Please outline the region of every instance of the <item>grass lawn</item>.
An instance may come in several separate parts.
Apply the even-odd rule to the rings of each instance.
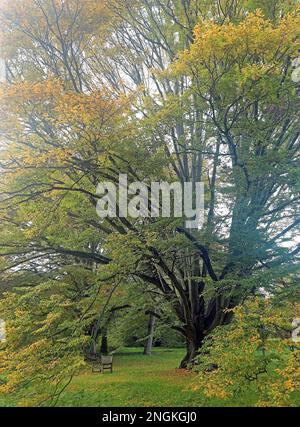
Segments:
[[[257,399],[254,390],[239,394],[236,398],[229,400],[208,399],[199,391],[194,391],[192,387],[197,374],[177,369],[180,361],[184,355],[184,349],[154,349],[152,356],[143,356],[141,348],[127,348],[114,356],[114,372],[96,373],[92,373],[90,365],[78,376],[74,378],[72,382],[61,396],[57,406],[98,407],[114,407],[118,406],[129,407],[150,407],[154,406],[163,407],[179,407],[184,406],[188,407],[219,406],[254,406]],[[16,404],[8,397],[0,397],[0,406],[13,406]],[[296,400],[300,406],[300,395]]]
[[[216,399],[208,400],[198,391],[193,391],[191,386],[195,378],[195,374],[177,369],[180,361],[184,355],[184,349],[154,349],[152,356],[143,356],[141,348],[131,349],[126,348],[121,353],[114,356],[114,372],[102,374],[98,373],[91,373],[91,368],[76,377],[58,402],[58,406],[83,406],[110,407],[123,406],[127,407],[134,406],[160,406],[164,407],[169,406],[244,406],[253,404],[256,396],[240,396],[238,401],[225,402]]]

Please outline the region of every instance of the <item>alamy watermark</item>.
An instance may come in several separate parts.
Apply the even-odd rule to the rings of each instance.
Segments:
[[[185,224],[186,228],[195,229],[201,229],[204,222],[204,182],[186,182],[182,183],[178,182],[169,183],[165,182],[152,182],[148,184],[146,182],[136,181],[128,184],[128,176],[121,173],[117,184],[112,182],[103,182],[98,184],[97,191],[99,198],[97,205],[97,213],[101,219],[106,217],[115,218],[125,218],[129,217],[134,218],[185,218]]]

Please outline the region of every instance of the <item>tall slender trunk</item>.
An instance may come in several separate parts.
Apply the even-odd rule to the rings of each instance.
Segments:
[[[92,338],[91,345],[91,353],[92,355],[96,354],[96,340]]]
[[[101,338],[101,342],[100,353],[103,354],[107,354],[108,352],[108,343],[107,330],[103,330],[102,333]]]
[[[149,315],[148,328],[148,337],[144,347],[144,351],[143,354],[146,355],[151,355],[153,342],[154,334],[156,319],[152,314]]]

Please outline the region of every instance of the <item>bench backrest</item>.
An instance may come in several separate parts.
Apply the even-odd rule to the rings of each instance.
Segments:
[[[105,356],[101,355],[101,363],[104,364],[112,364],[113,360],[113,356]]]

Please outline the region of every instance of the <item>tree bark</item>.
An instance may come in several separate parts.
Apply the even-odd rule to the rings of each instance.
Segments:
[[[94,339],[92,339],[91,348],[91,353],[92,355],[96,354],[96,340]]]
[[[108,352],[108,342],[107,331],[103,331],[102,334],[101,338],[101,342],[100,353],[103,354],[107,354]]]
[[[154,334],[156,319],[154,315],[152,314],[149,315],[148,328],[148,337],[144,347],[144,351],[143,354],[148,356],[151,355],[153,342]]]
[[[186,354],[180,364],[180,369],[186,369],[191,365],[193,364],[203,343],[203,339],[204,337],[201,331],[199,330],[196,330],[192,331],[187,331],[186,338]]]

